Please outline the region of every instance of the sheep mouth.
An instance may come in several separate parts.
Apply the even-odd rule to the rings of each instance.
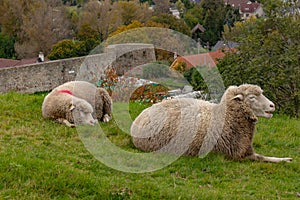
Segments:
[[[273,111],[265,111],[265,114],[267,118],[271,118],[273,115]]]

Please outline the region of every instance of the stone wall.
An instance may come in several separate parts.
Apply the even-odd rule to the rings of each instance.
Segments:
[[[32,93],[44,91],[49,91],[65,82],[75,80],[83,80],[91,82],[95,82],[100,79],[105,78],[104,71],[110,65],[114,67],[119,75],[123,74],[127,71],[137,66],[155,61],[155,55],[153,45],[147,44],[123,44],[121,45],[115,45],[109,46],[105,49],[105,53],[101,54],[92,55],[84,57],[73,58],[34,64],[0,69],[0,93],[4,92],[13,91],[24,93]]]

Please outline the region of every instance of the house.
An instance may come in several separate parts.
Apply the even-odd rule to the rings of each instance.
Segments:
[[[250,0],[225,0],[225,5],[229,5],[234,8],[239,9],[241,4],[246,3],[250,2],[248,1]]]
[[[173,16],[174,16],[178,19],[180,19],[180,13],[178,9],[173,9],[171,8],[169,9]]]
[[[181,69],[184,70],[182,71],[187,70],[193,67],[200,66],[215,67],[218,62],[218,60],[224,57],[225,56],[225,52],[221,50],[217,50],[217,51],[206,53],[197,54],[182,56],[178,56],[171,65],[170,68],[172,69],[179,70],[176,68],[182,64],[180,63],[185,63],[185,69]]]
[[[246,19],[252,16],[254,16],[259,17],[264,16],[264,12],[261,4],[257,2],[252,2],[248,0],[225,0],[225,5],[229,5],[234,8],[239,9],[239,12],[241,16],[241,19],[245,20]]]
[[[244,20],[252,16],[259,17],[263,16],[264,14],[264,12],[261,4],[256,2],[253,2],[255,3],[248,1],[250,2],[245,3],[241,3],[240,6],[239,10],[241,15],[241,18]]]
[[[226,41],[228,42],[222,41],[218,41],[213,48],[213,52],[214,51],[225,49],[233,49],[237,47],[238,47],[239,44],[235,42],[231,41]]]

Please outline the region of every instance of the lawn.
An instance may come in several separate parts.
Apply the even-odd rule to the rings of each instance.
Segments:
[[[245,161],[240,162],[227,160],[222,155],[210,154],[202,159],[195,157],[182,157],[166,167],[156,171],[145,173],[126,173],[108,167],[96,159],[85,147],[79,136],[77,129],[64,126],[48,120],[44,120],[41,116],[41,106],[45,93],[29,94],[8,93],[0,95],[0,200],[5,199],[300,199],[300,120],[276,115],[271,119],[260,119],[254,141],[254,147],[257,153],[273,156],[294,158],[293,162],[276,164]],[[129,136],[118,128],[117,119],[105,124],[100,124],[110,141],[126,151],[139,152],[133,145]],[[134,103],[129,105],[130,116],[134,117],[148,105]],[[124,105],[116,104],[115,109],[121,109]],[[117,113],[116,119],[122,115],[121,111]],[[125,124],[125,130],[130,126]]]

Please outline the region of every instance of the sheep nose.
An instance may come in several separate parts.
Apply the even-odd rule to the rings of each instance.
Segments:
[[[270,104],[270,107],[275,109],[275,105],[274,104]]]

